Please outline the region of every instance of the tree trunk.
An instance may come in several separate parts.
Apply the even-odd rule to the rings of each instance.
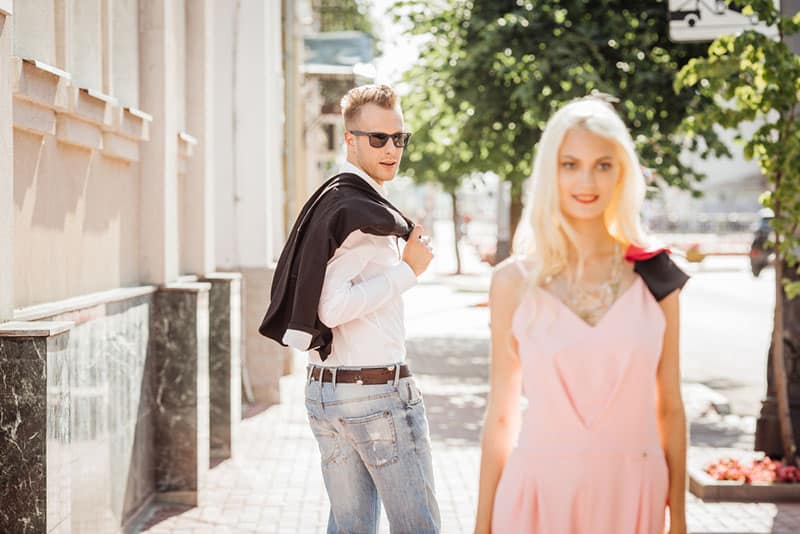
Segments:
[[[511,204],[510,217],[510,229],[512,242],[518,225],[521,219],[523,207],[522,196],[521,192],[512,196]]]
[[[498,238],[495,256],[495,263],[499,263],[509,257],[512,251],[513,237],[521,217],[523,205],[522,203],[521,192],[514,194],[512,191],[512,196],[510,202],[510,208],[506,216],[508,216],[508,229],[509,227],[508,235],[502,238]],[[504,215],[503,211],[499,211],[499,217]]]
[[[767,396],[763,402],[757,425],[755,440],[755,449],[763,451],[772,458],[785,458],[789,460],[793,456],[792,449],[800,438],[800,298],[788,300],[781,284],[779,274],[794,281],[800,280],[795,268],[791,268],[787,264],[776,261],[776,316],[767,367]],[[780,346],[781,366],[776,360],[777,346]],[[785,410],[781,405],[781,390],[785,398]],[[778,319],[781,319],[782,328],[778,328]]]
[[[456,263],[456,270],[455,274],[462,274],[462,268],[459,244],[461,240],[461,224],[456,191],[450,191],[450,195],[452,204],[452,216],[454,228],[454,244]]]
[[[787,465],[795,465],[796,448],[792,425],[788,396],[788,384],[785,359],[784,341],[785,337],[784,310],[784,290],[783,286],[784,262],[778,258],[775,263],[776,293],[776,300],[773,333],[773,370],[777,400],[778,416],[785,461]],[[776,241],[776,250],[778,250],[779,241]]]

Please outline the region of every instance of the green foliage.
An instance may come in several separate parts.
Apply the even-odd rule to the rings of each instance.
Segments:
[[[313,9],[318,13],[321,32],[344,31],[363,31],[374,38],[374,27],[367,13],[367,5],[365,1],[349,0],[313,0]]]
[[[667,183],[687,188],[702,177],[678,158],[685,147],[707,156],[728,154],[713,129],[696,125],[692,139],[681,136],[678,129],[688,115],[707,104],[710,96],[687,88],[673,89],[675,74],[693,58],[705,54],[704,45],[671,43],[667,37],[667,1],[631,2],[624,0],[477,0],[450,2],[443,0],[407,0],[395,2],[396,18],[407,21],[415,34],[430,36],[417,63],[405,78],[411,92],[403,101],[408,123],[416,132],[404,168],[420,180],[454,181],[471,172],[492,171],[512,182],[515,194],[530,173],[534,149],[547,118],[563,103],[596,90],[619,97],[618,109],[632,131],[642,162]]]
[[[779,257],[787,259],[789,265],[795,265],[800,239],[798,228],[800,217],[800,122],[798,118],[798,92],[800,88],[800,56],[791,50],[783,40],[776,41],[754,31],[746,31],[737,36],[722,37],[711,44],[706,57],[691,60],[681,71],[675,83],[677,91],[689,89],[708,98],[709,104],[685,122],[686,131],[693,134],[714,124],[734,129],[745,123],[753,121],[759,126],[750,139],[743,139],[745,156],[758,162],[770,185],[769,191],[761,197],[762,204],[773,209],[776,215],[771,224],[777,235]],[[783,17],[775,10],[771,0],[750,1],[751,7],[763,21],[778,23],[783,38],[800,30],[800,14],[791,17]],[[800,284],[784,281],[787,294],[791,297],[800,293]]]

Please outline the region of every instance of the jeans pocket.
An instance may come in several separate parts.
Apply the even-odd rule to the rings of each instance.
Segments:
[[[335,459],[339,450],[338,445],[338,437],[335,432],[328,428],[324,422],[315,416],[309,413],[308,416],[311,429],[317,441],[320,451],[322,465],[326,465],[332,463]]]
[[[347,434],[353,442],[358,452],[365,464],[371,467],[381,467],[398,461],[397,438],[393,417],[390,411],[383,411],[359,417],[343,418],[339,420],[344,427]]]
[[[406,406],[411,407],[420,404],[423,400],[422,394],[413,379],[401,381],[398,385],[398,394]]]

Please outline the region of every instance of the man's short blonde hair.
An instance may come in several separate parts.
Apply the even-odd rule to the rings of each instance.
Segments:
[[[341,101],[342,114],[346,128],[349,128],[352,123],[357,117],[362,107],[367,104],[375,104],[386,109],[392,109],[399,108],[397,95],[393,89],[386,85],[363,85],[349,90],[344,96]]]

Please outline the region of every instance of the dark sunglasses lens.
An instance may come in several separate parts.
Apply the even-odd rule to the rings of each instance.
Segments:
[[[408,145],[410,138],[412,134],[410,133],[403,133],[401,134],[397,134],[393,137],[393,141],[396,147],[404,147]]]
[[[369,135],[369,142],[370,146],[377,148],[383,147],[387,142],[390,136],[386,134],[380,133],[373,133]]]

